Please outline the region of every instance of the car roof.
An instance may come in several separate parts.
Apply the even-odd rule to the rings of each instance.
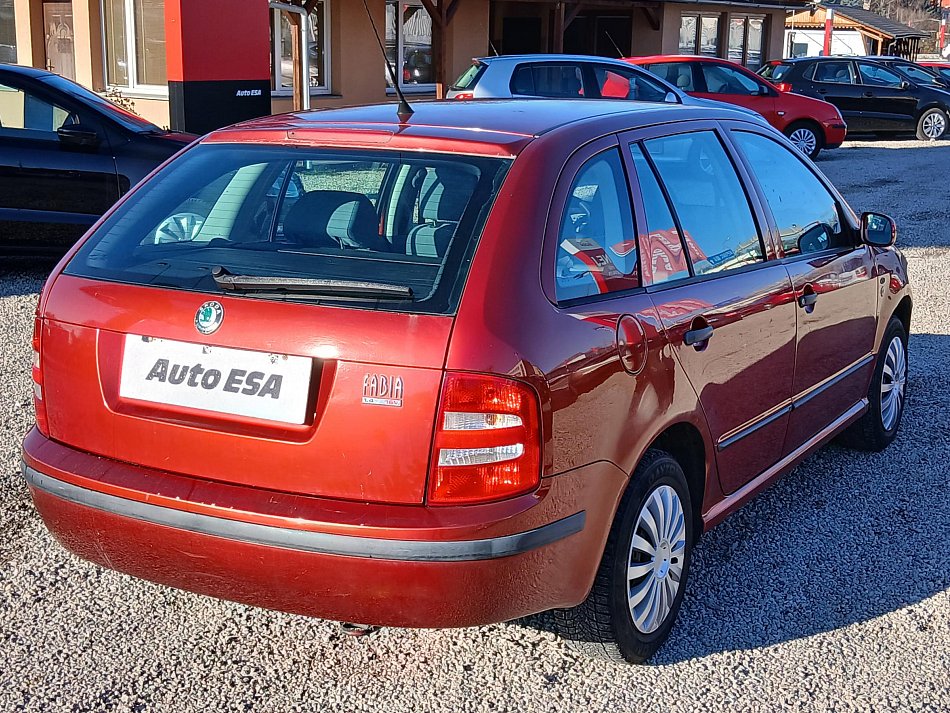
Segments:
[[[639,63],[671,62],[683,62],[688,61],[716,63],[730,65],[741,66],[738,63],[728,59],[704,55],[676,54],[667,54],[663,55],[635,56],[623,58],[623,62],[641,64]]]
[[[481,155],[514,156],[535,138],[586,122],[591,138],[616,131],[681,120],[718,119],[748,120],[748,113],[725,105],[721,107],[595,99],[560,100],[544,99],[498,99],[461,101],[422,101],[413,103],[415,114],[402,125],[396,115],[396,105],[392,103],[276,115],[247,121],[212,133],[203,141],[213,143],[256,142],[285,144],[328,145],[416,150],[451,151]],[[621,128],[604,130],[600,120],[613,117]]]
[[[17,64],[0,63],[0,71],[5,71],[22,76],[33,77],[38,77],[51,76],[53,73],[46,70]]]
[[[630,65],[622,59],[593,55],[569,54],[545,54],[498,55],[474,58],[474,61],[486,64],[521,63],[527,62],[538,63],[579,62],[596,62],[600,63]]]

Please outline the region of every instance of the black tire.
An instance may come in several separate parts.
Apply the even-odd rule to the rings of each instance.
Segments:
[[[824,145],[824,138],[823,133],[817,125],[808,121],[796,121],[786,127],[783,133],[800,150],[807,155],[810,159],[815,160],[820,153]],[[806,150],[800,146],[796,140],[792,138],[796,133],[804,135],[811,135],[813,143],[813,148]]]
[[[906,374],[908,337],[902,322],[897,317],[892,317],[885,331],[879,350],[868,393],[869,411],[845,431],[839,439],[842,445],[859,450],[875,452],[884,450],[895,438],[899,430],[906,401],[906,391],[895,420],[889,429],[884,422],[882,402],[885,364],[889,347],[893,339],[899,339],[903,346],[903,351]]]
[[[917,121],[916,134],[917,139],[924,141],[942,139],[946,137],[948,128],[948,117],[946,112],[939,108],[932,108],[923,112]],[[931,126],[938,127],[931,130]]]
[[[585,601],[573,608],[553,610],[556,632],[574,648],[590,656],[620,662],[643,663],[655,653],[669,636],[682,601],[688,577],[692,551],[696,534],[688,486],[682,469],[675,459],[664,451],[651,449],[644,456],[634,473],[619,506],[592,589]],[[627,572],[630,561],[631,543],[640,513],[652,494],[663,486],[668,486],[674,490],[681,503],[685,524],[685,545],[679,584],[670,609],[662,623],[652,633],[644,634],[636,627],[628,602],[629,583]]]

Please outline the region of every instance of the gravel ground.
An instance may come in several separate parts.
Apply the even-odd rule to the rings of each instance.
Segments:
[[[19,440],[30,424],[29,381],[31,316],[46,267],[29,263],[0,265],[0,583],[0,710],[138,711],[297,710],[383,711],[702,710],[950,710],[950,289],[950,189],[946,180],[950,143],[852,142],[818,160],[857,210],[879,209],[896,217],[916,288],[909,404],[898,441],[883,455],[857,454],[832,446],[815,455],[766,494],[705,537],[699,545],[678,628],[651,667],[623,667],[579,658],[546,631],[515,624],[451,631],[386,630],[366,639],[342,638],[333,624],[222,602],[153,585],[95,567],[68,555],[43,529],[18,474]]]

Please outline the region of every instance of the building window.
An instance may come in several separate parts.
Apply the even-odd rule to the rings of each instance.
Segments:
[[[681,20],[679,50],[680,54],[697,54],[707,56],[719,56],[719,28],[720,16],[716,14],[707,15],[683,14]]]
[[[329,11],[329,2],[320,1],[315,4],[309,15],[308,31],[309,84],[311,94],[318,93],[326,93],[330,92]],[[271,17],[271,64],[272,72],[271,81],[273,94],[290,94],[293,89],[293,79],[294,73],[292,49],[295,34],[299,31],[289,20],[287,14],[278,10],[271,10]]]
[[[109,85],[135,90],[167,92],[164,0],[102,0],[103,41],[105,50],[106,78]]]
[[[17,63],[17,58],[15,20],[13,0],[0,0],[0,62],[9,63]]]
[[[739,63],[753,70],[757,70],[762,64],[763,58],[765,18],[761,16],[734,15],[730,16],[728,50],[728,59]]]
[[[432,61],[432,20],[420,0],[402,0],[398,2],[387,0],[386,7],[386,43],[387,57],[393,64],[396,75],[401,87],[412,90],[430,91],[434,89],[434,69]],[[389,87],[394,86],[387,67],[386,80]]]

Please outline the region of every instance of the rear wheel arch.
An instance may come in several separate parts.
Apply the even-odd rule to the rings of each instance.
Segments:
[[[706,446],[700,430],[693,424],[686,421],[682,421],[669,426],[652,441],[647,450],[655,449],[664,451],[674,458],[683,470],[689,487],[693,514],[696,526],[695,532],[699,535],[703,531],[702,509],[709,472]]]

